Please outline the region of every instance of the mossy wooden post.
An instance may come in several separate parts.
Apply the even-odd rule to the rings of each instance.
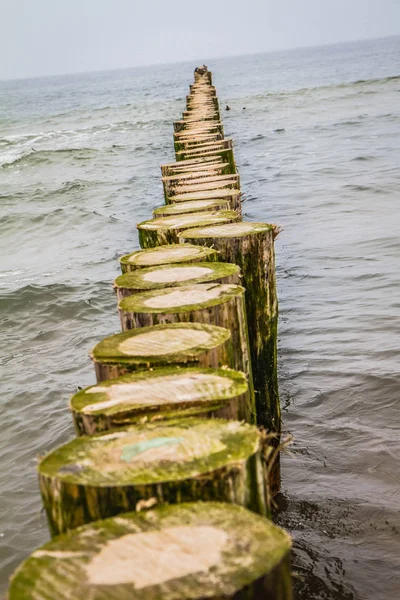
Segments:
[[[152,423],[124,428],[93,436],[81,436],[53,451],[41,460],[38,467],[40,488],[52,536],[56,535],[89,522],[137,509],[146,501],[172,504],[200,499],[236,503],[263,515],[267,514],[266,493],[263,471],[265,439],[254,425],[220,419],[200,419],[195,417],[162,422],[155,427]]]
[[[107,337],[97,344],[93,349],[90,354],[94,364],[97,382],[116,378],[134,372],[169,366],[190,367],[194,366],[219,368],[225,366],[233,368],[237,365],[230,330],[210,323],[178,323],[164,324],[130,330]]]
[[[219,262],[212,263],[181,264],[175,265],[165,265],[143,269],[124,274],[118,277],[114,283],[114,288],[116,292],[118,302],[124,298],[135,293],[140,293],[144,291],[162,289],[170,287],[185,286],[200,283],[214,282],[232,284],[236,285],[240,284],[240,268],[235,264]]]
[[[139,223],[137,227],[139,234],[139,241],[142,248],[150,248],[166,244],[179,243],[179,233],[187,228],[200,227],[207,225],[229,223],[239,220],[239,214],[235,211],[229,210],[227,211],[210,211],[159,218],[146,221]]]
[[[170,244],[144,250],[139,250],[124,256],[120,257],[120,265],[122,273],[130,272],[139,269],[175,263],[213,262],[218,260],[218,252],[208,247],[203,248],[192,244]]]
[[[177,367],[169,367],[146,371],[141,371],[115,379],[105,381],[80,391],[71,398],[70,405],[76,430],[79,435],[90,435],[117,428],[139,423],[154,422],[191,416],[214,417],[251,422],[250,406],[248,384],[244,374],[228,368],[220,369],[189,367],[184,369]]]
[[[164,191],[164,198],[168,197],[175,186],[179,184],[183,184],[195,182],[200,182],[204,180],[208,180],[211,178],[226,177],[231,178],[233,174],[225,173],[227,163],[217,163],[217,164],[209,166],[205,168],[196,170],[182,171],[173,175],[163,177],[162,180]]]
[[[227,164],[221,157],[214,155],[210,155],[190,160],[186,160],[177,162],[169,163],[161,165],[161,171],[162,177],[167,177],[182,173],[187,173],[212,168],[216,166],[223,166]]]
[[[153,217],[155,218],[171,216],[208,211],[208,212],[212,211],[213,212],[221,210],[230,210],[231,206],[229,200],[223,199],[206,199],[204,200],[192,201],[166,205],[159,206],[153,210]]]
[[[238,175],[232,174],[234,175],[223,176],[222,180],[215,177],[205,178],[198,180],[190,181],[183,184],[178,184],[170,188],[170,192],[169,197],[186,193],[195,193],[201,191],[207,191],[211,193],[214,191],[225,189],[240,189],[240,179]]]
[[[218,190],[194,191],[171,196],[166,199],[166,203],[169,204],[187,203],[187,202],[211,199],[216,199],[228,201],[230,205],[230,209],[236,211],[239,216],[239,220],[241,220],[242,214],[242,199],[241,201],[242,193],[240,190],[230,189],[220,189]]]
[[[233,174],[237,172],[236,165],[234,157],[233,150],[228,148],[214,148],[210,145],[200,148],[193,150],[177,153],[177,162],[182,161],[198,159],[200,161],[206,158],[220,158],[222,162],[228,162],[230,166],[228,172]]]
[[[274,227],[270,224],[245,222],[226,227],[208,227],[185,231],[181,235],[181,241],[211,246],[219,251],[221,259],[238,264],[242,271],[242,283],[247,291],[245,297],[248,320],[250,345],[254,382],[258,423],[270,431],[279,433],[281,428],[281,417],[278,388],[277,365],[277,330],[278,308],[276,285],[274,245]],[[279,480],[279,461],[276,461],[276,479]]]
[[[235,351],[235,359],[234,368],[245,373],[249,379],[249,386],[253,394],[252,372],[249,346],[247,321],[244,298],[245,291],[243,287],[229,284],[207,283],[202,283],[189,286],[176,287],[140,293],[124,298],[119,304],[119,309],[122,329],[126,331],[132,329],[167,323],[197,322],[220,326],[230,330]]]
[[[54,539],[35,551],[17,570],[11,578],[8,600],[54,600],[58,598],[81,600],[106,598],[110,600],[205,600],[292,600],[290,564],[291,539],[287,533],[263,517],[234,504],[207,502],[194,502],[153,508],[147,511],[127,513],[89,524]]]

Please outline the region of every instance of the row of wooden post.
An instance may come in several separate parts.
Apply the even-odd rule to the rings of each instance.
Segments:
[[[78,437],[42,458],[38,467],[41,493],[53,540],[31,554],[11,578],[9,600],[85,598],[186,600],[200,598],[218,598],[291,600],[290,536],[270,521],[270,500],[280,489],[279,455],[280,417],[276,364],[277,308],[274,256],[274,225],[243,221],[240,179],[235,163],[232,141],[225,137],[211,72],[204,66],[196,69],[182,118],[174,124],[175,162],[161,166],[165,204],[153,210],[153,219],[138,224],[141,249],[121,258],[121,274],[114,283],[122,331],[101,341],[92,351],[97,383],[75,394],[69,403]]]

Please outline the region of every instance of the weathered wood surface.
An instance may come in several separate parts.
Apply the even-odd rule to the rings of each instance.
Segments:
[[[168,366],[177,366],[181,367],[194,366],[219,368],[225,366],[234,368],[236,364],[234,347],[229,329],[210,324],[185,322],[183,323],[170,323],[128,330],[105,338],[94,347],[90,354],[94,364],[97,382],[117,378],[128,373]]]
[[[40,488],[51,534],[56,535],[89,522],[137,509],[143,503],[154,498],[157,502],[173,504],[195,500],[229,502],[241,505],[263,515],[267,514],[267,493],[263,472],[265,449],[264,437],[255,426],[232,420],[191,418],[165,421],[155,427],[152,423],[123,428],[102,434],[78,437],[50,453],[41,460],[38,467]]]
[[[90,435],[104,431],[139,423],[157,423],[163,420],[181,418],[190,416],[217,417],[233,420],[252,422],[252,416],[249,412],[250,405],[248,384],[244,374],[226,367],[218,369],[194,367],[183,368],[175,367],[165,367],[152,370],[140,371],[114,379],[108,380],[80,391],[71,398],[70,405],[76,430],[79,435],[85,434]]]
[[[144,250],[139,250],[123,256],[120,259],[120,265],[123,273],[130,272],[138,269],[169,264],[187,262],[185,263],[216,261],[218,260],[218,252],[208,247],[199,247],[198,245],[182,244],[173,244],[160,246]]]
[[[59,537],[36,550],[21,566],[14,575],[10,585],[9,600],[86,600],[90,598],[113,600],[222,600],[291,600],[290,550],[291,540],[288,534],[263,517],[233,504],[199,502],[159,507],[143,512],[133,512],[93,523]]]

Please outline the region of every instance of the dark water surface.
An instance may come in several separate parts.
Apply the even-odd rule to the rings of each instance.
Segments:
[[[383,40],[219,60],[210,62],[222,107],[228,102],[232,110],[223,114],[226,134],[234,137],[247,219],[277,222],[284,228],[276,244],[280,305],[280,385],[285,427],[296,438],[290,454],[283,458],[283,489],[276,517],[294,536],[297,598],[305,599],[356,599],[393,600],[400,598],[400,501],[399,442],[400,250],[399,232],[400,86],[400,37]],[[2,434],[0,440],[0,596],[6,588],[8,576],[24,557],[49,538],[34,473],[37,457],[74,436],[67,402],[78,386],[94,384],[94,373],[86,353],[99,339],[120,329],[111,282],[118,273],[118,256],[138,248],[135,223],[151,216],[151,208],[163,202],[159,165],[173,159],[172,122],[182,111],[194,64],[182,64],[114,72],[0,83],[0,243],[1,387]]]

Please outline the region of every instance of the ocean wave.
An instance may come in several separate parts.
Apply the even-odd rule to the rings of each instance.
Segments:
[[[287,97],[299,96],[321,91],[325,90],[329,91],[355,88],[356,89],[360,86],[380,85],[379,86],[396,81],[400,81],[400,75],[396,75],[380,78],[363,79],[339,83],[328,84],[326,85],[306,87],[285,91],[273,92],[269,92],[252,96],[252,98],[257,100],[266,99],[284,100]],[[371,91],[367,91],[366,93],[371,93]]]
[[[98,151],[92,148],[63,148],[43,150],[36,150],[32,148],[29,149],[20,149],[22,150],[15,149],[0,156],[0,168],[9,166],[23,162],[28,162],[32,164],[37,164],[37,163],[50,161],[54,155],[58,156],[63,154],[68,155],[73,155],[77,158],[89,158]]]

